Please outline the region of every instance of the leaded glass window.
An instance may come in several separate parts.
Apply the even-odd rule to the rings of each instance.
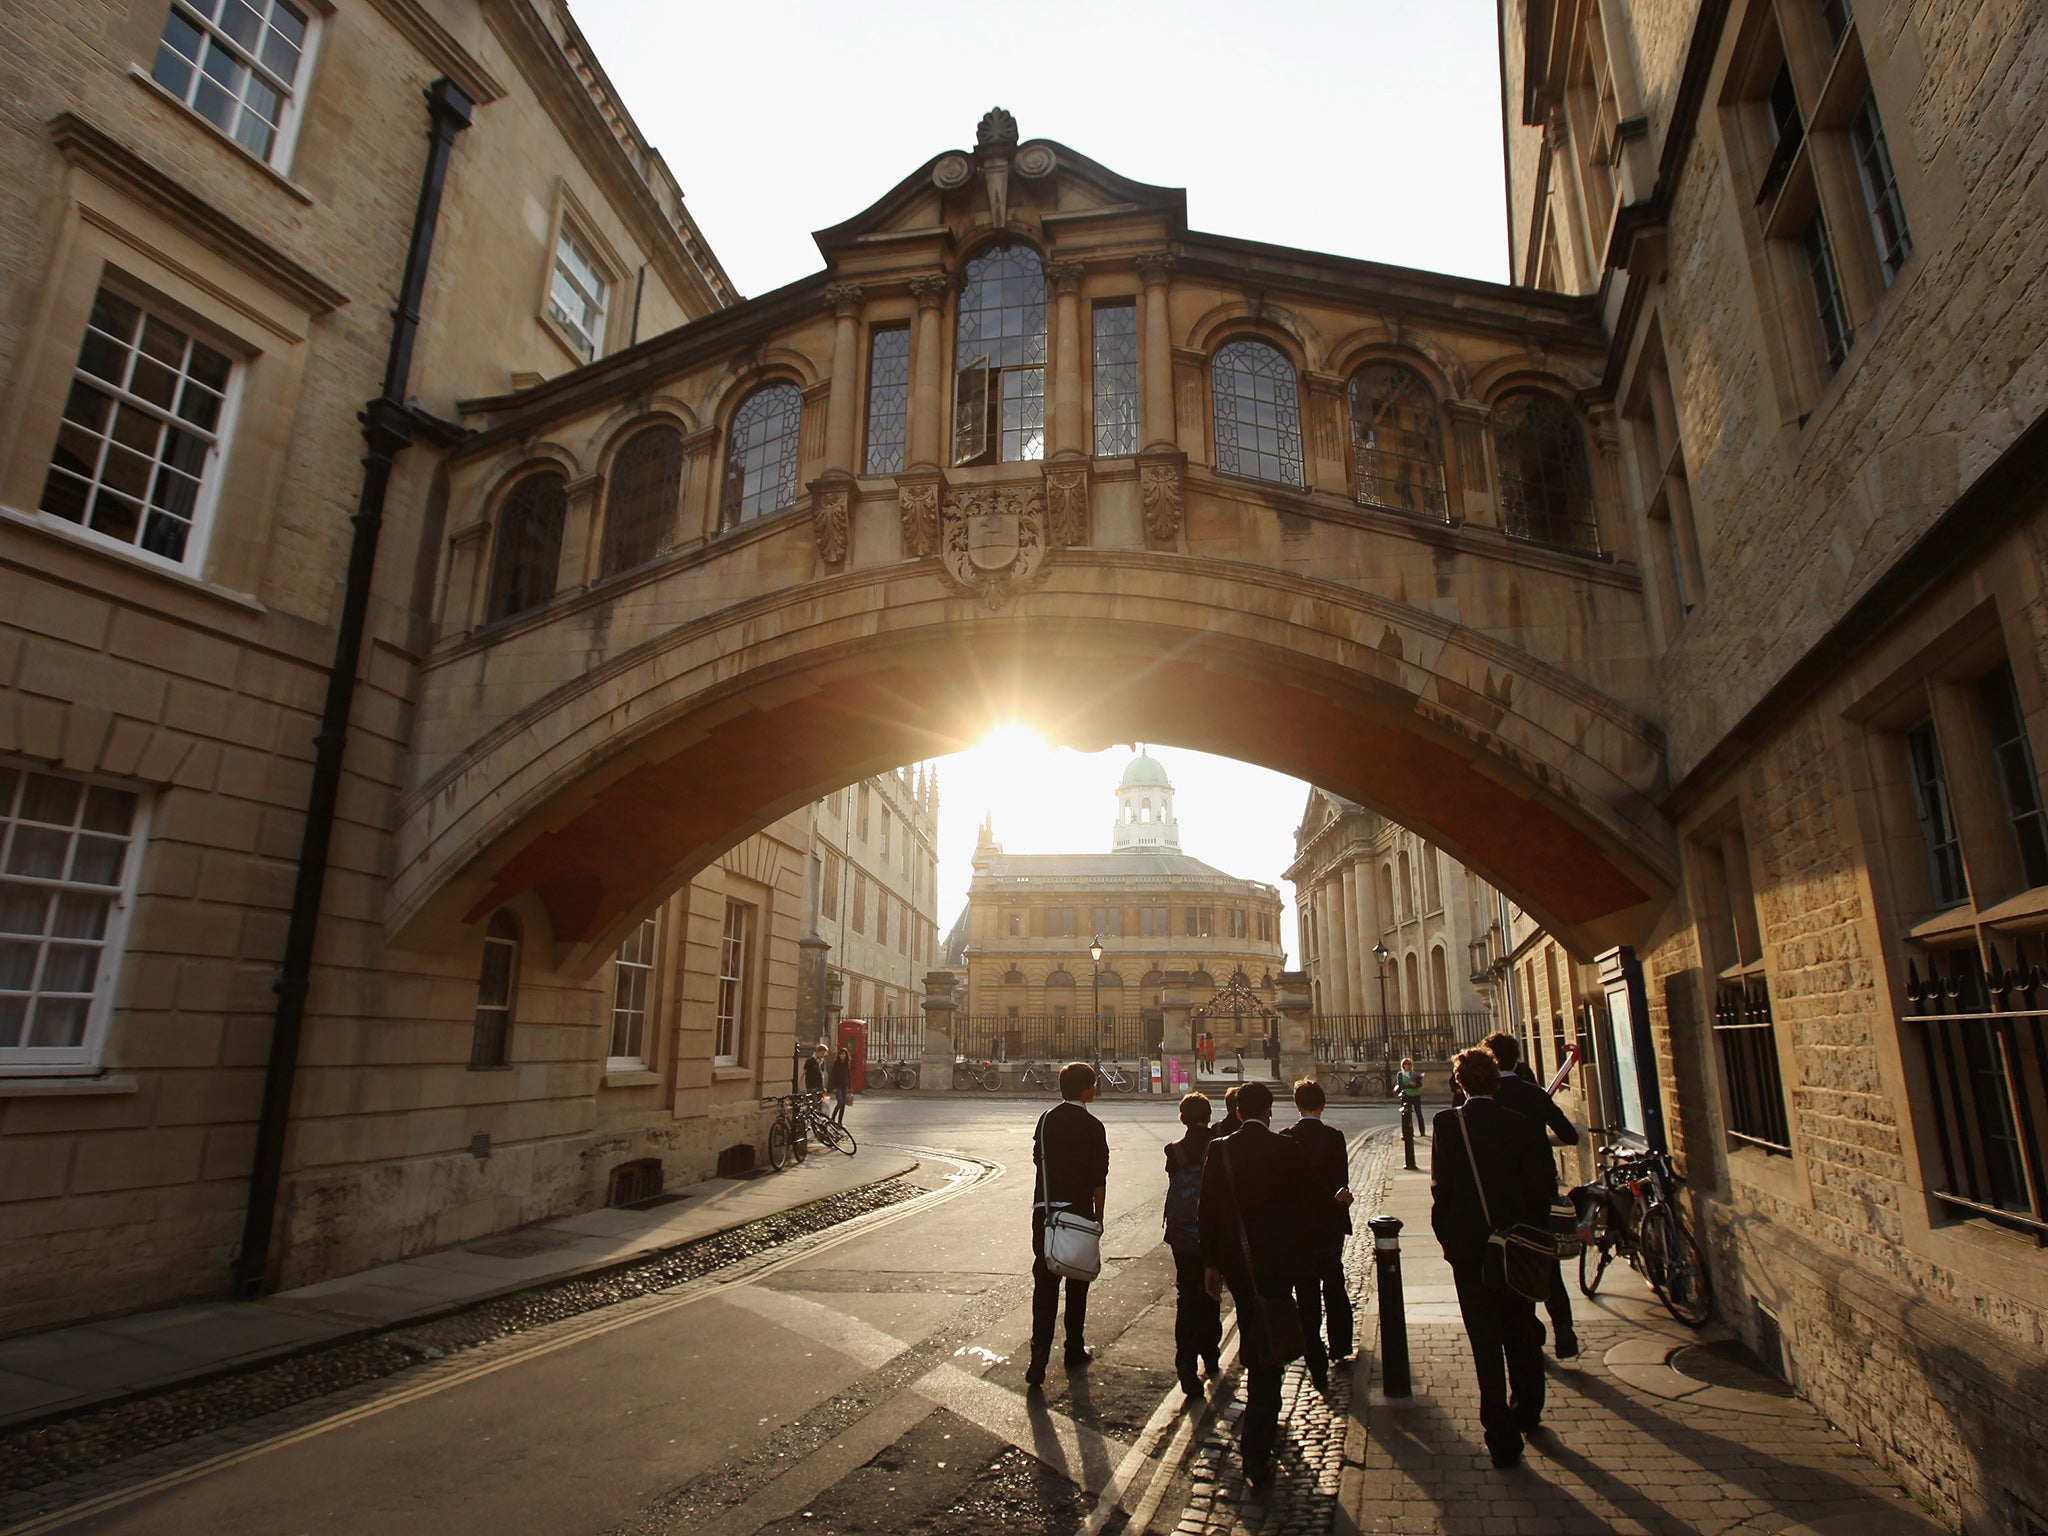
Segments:
[[[496,534],[485,622],[504,619],[545,603],[554,595],[559,569],[561,545],[566,508],[566,482],[560,473],[544,472],[523,478],[505,497],[495,518]]]
[[[1217,351],[1211,364],[1217,471],[1299,487],[1305,486],[1298,391],[1294,367],[1278,349],[1263,341],[1248,339],[1229,343]]]
[[[1861,182],[1885,283],[1889,286],[1910,255],[1912,243],[1874,94],[1867,90],[1850,128]]]
[[[1853,329],[1849,321],[1824,217],[1817,211],[1806,229],[1803,241],[1813,304],[1821,332],[1829,372],[1839,369],[1854,341]]]
[[[802,402],[800,392],[793,384],[770,384],[748,397],[735,414],[730,431],[723,496],[723,522],[728,528],[791,506],[796,498]]]
[[[181,327],[104,288],[95,297],[39,504],[42,511],[169,561],[184,562],[198,521],[204,481],[220,446],[232,366],[227,357],[193,338]]]
[[[1584,435],[1571,408],[1544,391],[1526,390],[1505,396],[1494,408],[1494,433],[1500,473],[1503,526],[1508,535],[1587,553],[1599,553],[1599,542]]]
[[[169,9],[150,74],[154,81],[258,157],[269,163],[277,148],[308,41],[308,16],[287,0],[177,0]]]
[[[868,386],[866,445],[864,471],[868,475],[896,474],[904,470],[906,459],[910,333],[907,325],[875,329],[871,334]]]
[[[520,924],[510,911],[501,910],[492,916],[487,928],[479,972],[477,1004],[474,1015],[470,1068],[482,1069],[506,1066],[509,1060],[509,1038],[521,936]]]
[[[967,264],[956,328],[956,372],[953,462],[957,465],[986,461],[992,452],[1002,463],[1040,460],[1045,452],[1046,289],[1040,257],[1029,247],[1017,243],[990,247]]]
[[[1134,455],[1139,445],[1138,355],[1136,305],[1127,301],[1097,305],[1093,311],[1092,358],[1093,383],[1094,453],[1098,456]]]
[[[635,434],[619,451],[613,461],[607,494],[601,574],[609,575],[647,563],[659,553],[663,537],[673,529],[680,499],[683,467],[682,434],[666,425],[650,427]]]
[[[1936,904],[1945,908],[1967,899],[1958,828],[1952,808],[1941,749],[1931,720],[1924,720],[1905,734],[1918,820],[1929,863],[1930,882]]]
[[[1383,362],[1360,369],[1350,380],[1349,393],[1358,503],[1386,507],[1442,518],[1447,516],[1442,443],[1436,399],[1424,381],[1411,369]]]

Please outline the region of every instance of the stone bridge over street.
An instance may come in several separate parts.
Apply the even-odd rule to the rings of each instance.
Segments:
[[[975,151],[940,155],[858,218],[818,236],[827,271],[556,379],[473,406],[474,435],[450,462],[436,641],[421,683],[389,921],[401,944],[425,946],[527,893],[544,904],[564,968],[594,969],[643,911],[748,832],[860,775],[964,747],[1006,717],[1083,748],[1142,738],[1255,761],[1383,811],[1485,873],[1584,952],[1645,936],[1676,883],[1648,606],[1617,479],[1627,472],[1609,406],[1588,397],[1606,346],[1588,302],[1190,233],[1181,192],[1129,183],[1060,144],[1023,142],[993,113]]]

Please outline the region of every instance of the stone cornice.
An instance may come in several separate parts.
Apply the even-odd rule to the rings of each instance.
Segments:
[[[455,81],[478,107],[499,99],[507,93],[502,83],[417,0],[370,0],[376,8],[432,66]]]
[[[148,160],[81,116],[67,111],[49,120],[52,143],[66,160],[153,207],[194,238],[210,246],[232,262],[266,280],[314,313],[326,313],[350,303],[346,293],[251,231]]]

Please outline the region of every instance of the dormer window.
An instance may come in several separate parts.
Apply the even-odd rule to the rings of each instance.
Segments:
[[[1042,266],[1036,251],[1017,243],[991,247],[967,264],[957,319],[953,465],[1035,461],[1045,456],[1046,291]]]

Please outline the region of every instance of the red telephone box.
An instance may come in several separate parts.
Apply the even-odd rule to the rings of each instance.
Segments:
[[[866,1024],[861,1019],[841,1019],[838,1025],[838,1045],[849,1050],[851,1062],[849,1085],[850,1091],[856,1093],[863,1091],[865,1086],[864,1075],[866,1047]]]

